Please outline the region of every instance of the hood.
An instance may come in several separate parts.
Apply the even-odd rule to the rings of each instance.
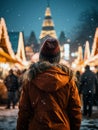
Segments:
[[[63,87],[69,82],[69,78],[68,74],[67,74],[61,70],[62,69],[55,67],[51,67],[53,68],[49,69],[46,71],[38,75],[33,81],[36,86],[42,90],[47,91],[55,91]]]
[[[65,86],[69,81],[71,77],[71,70],[70,72],[68,67],[56,64],[54,65],[55,64],[50,64],[50,63],[45,65],[45,64],[42,63],[41,66],[38,64],[32,66],[34,67],[31,67],[29,72],[27,76],[28,76],[28,78],[30,77],[31,84],[33,84],[40,89],[48,92],[56,91],[61,88]]]

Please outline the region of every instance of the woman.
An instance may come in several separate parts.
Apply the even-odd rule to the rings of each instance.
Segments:
[[[52,39],[48,38],[43,44],[41,48],[39,58],[39,62],[36,63],[31,65],[27,71],[24,78],[23,91],[20,99],[19,106],[19,110],[17,122],[17,130],[78,130],[80,129],[81,119],[81,106],[80,99],[78,93],[77,87],[74,80],[72,73],[72,71],[67,67],[61,64],[59,64],[60,58],[60,49],[58,41],[56,39]]]

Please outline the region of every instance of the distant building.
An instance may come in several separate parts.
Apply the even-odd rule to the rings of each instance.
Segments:
[[[25,55],[24,48],[24,44],[22,36],[22,32],[18,33],[15,33],[15,35],[11,33],[10,32],[10,36],[9,36],[6,25],[4,18],[0,18],[0,70],[2,73],[2,78],[10,68],[15,68],[16,64],[17,66],[17,67],[21,68],[25,67],[26,60]],[[11,39],[12,41],[12,42],[10,41]]]
[[[27,61],[30,61],[32,56],[34,55],[34,53],[31,46],[26,46],[25,49]]]
[[[54,28],[54,24],[52,19],[51,12],[49,5],[48,5],[45,12],[45,17],[42,25],[42,29],[39,37],[41,43],[48,37],[58,38],[57,37],[56,32]]]

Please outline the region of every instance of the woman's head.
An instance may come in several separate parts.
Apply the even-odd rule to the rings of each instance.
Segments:
[[[50,38],[46,39],[44,43],[42,45],[40,51],[39,60],[45,61],[49,61],[51,63],[58,63],[60,60],[60,48],[58,40],[53,38]]]

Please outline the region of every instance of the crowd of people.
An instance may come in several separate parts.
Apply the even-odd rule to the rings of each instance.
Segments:
[[[12,68],[9,72],[9,75],[5,78],[4,83],[7,88],[8,92],[8,98],[7,107],[5,108],[9,109],[11,107],[11,103],[14,109],[16,104],[19,100],[19,109],[17,123],[17,130],[33,130],[31,129],[40,130],[46,130],[44,129],[51,130],[79,130],[80,128],[82,117],[82,113],[84,117],[85,116],[91,117],[92,115],[94,102],[98,105],[97,103],[98,99],[98,73],[95,74],[95,73],[90,70],[90,66],[88,65],[85,66],[85,70],[82,74],[80,71],[77,71],[74,76],[74,71],[73,71],[68,67],[65,65],[60,63],[60,48],[59,43],[57,39],[49,38],[42,44],[40,51],[39,57],[39,61],[36,63],[32,63],[28,69],[23,72],[23,73],[16,76],[13,72]],[[82,105],[83,107],[83,114],[81,111]],[[80,98],[82,93],[82,95],[83,99]],[[83,102],[83,104],[81,104],[81,99]]]

